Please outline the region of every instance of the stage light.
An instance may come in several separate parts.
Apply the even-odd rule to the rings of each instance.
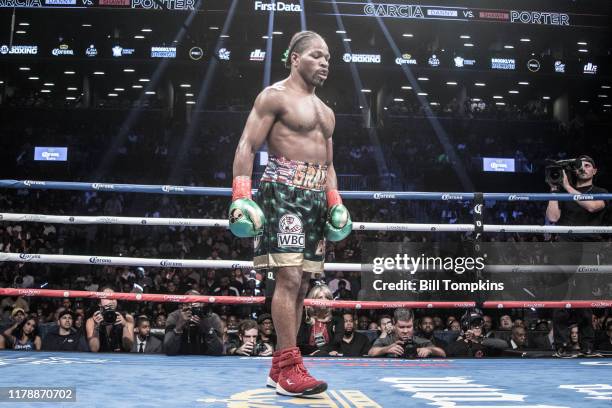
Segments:
[[[139,82],[148,82],[151,80],[146,78],[145,78],[141,78],[140,77]]]
[[[30,80],[39,80],[39,77],[33,76],[27,78]]]
[[[69,75],[74,75],[75,73],[75,71],[64,71],[64,74]]]
[[[219,30],[219,27],[217,26],[209,26],[209,29],[212,30]]]
[[[514,46],[512,45],[504,45],[504,48],[507,49],[514,49]]]
[[[422,92],[417,93],[418,96],[428,96],[428,93]]]
[[[532,41],[528,38],[521,38],[520,41],[523,42],[529,42]]]
[[[54,83],[44,83],[43,86],[47,86],[51,87],[55,85]]]
[[[405,33],[401,35],[404,37],[411,38],[415,37],[414,36],[414,35],[410,33]]]
[[[440,104],[437,102],[430,102],[430,105],[434,106],[438,106]]]
[[[145,28],[141,29],[141,32],[152,32],[152,29],[148,28]]]
[[[17,34],[27,34],[27,32],[23,30],[19,30],[14,32]]]
[[[496,102],[495,105],[501,106],[505,106],[506,104],[503,102]]]
[[[70,96],[69,96],[64,99],[68,100],[76,100],[76,97]]]
[[[26,22],[23,22],[19,23],[19,26],[29,26],[30,24]]]
[[[105,75],[105,72],[101,71],[94,71],[93,74],[96,75]]]
[[[404,99],[402,98],[394,98],[393,100],[396,102],[404,102]]]
[[[193,105],[197,104],[196,103],[195,101],[186,101],[186,104]]]
[[[494,95],[493,98],[494,99],[503,99],[503,96],[498,95]]]
[[[144,87],[141,85],[132,85],[132,88],[135,89],[141,89]]]
[[[601,88],[604,89],[610,89],[610,86],[608,85],[601,85]]]
[[[75,87],[67,87],[67,90],[70,91],[77,91],[77,88]]]
[[[529,82],[523,81],[518,82],[519,85],[529,85]]]
[[[578,45],[586,46],[587,44],[587,42],[577,42],[577,46]]]
[[[146,37],[141,35],[140,35],[136,35],[135,34],[134,39],[143,39]]]
[[[86,23],[84,23],[80,26],[85,27],[92,27],[92,24]]]
[[[401,89],[404,90],[412,90],[412,87],[410,86],[402,86]]]
[[[135,70],[131,68],[127,68],[123,69],[123,72],[130,73],[131,73],[135,72]]]
[[[606,98],[609,96],[605,94],[598,94],[598,97],[601,98]]]
[[[39,92],[44,93],[49,93],[52,91],[48,89],[43,89]]]
[[[477,82],[473,85],[480,87],[483,87],[487,85],[485,83]]]
[[[192,86],[189,84],[180,84],[180,87],[183,88],[189,88]]]
[[[542,99],[546,100],[550,100],[551,98],[548,96],[543,96]]]
[[[273,33],[271,34],[276,35],[283,35],[283,32],[277,31],[273,31]]]
[[[448,81],[447,80],[446,85],[454,86],[457,85],[457,82],[453,81]]]
[[[108,96],[111,97],[116,97],[119,95],[115,93],[109,93]]]
[[[339,34],[346,34],[346,31],[342,30],[336,30],[336,33]]]
[[[371,90],[369,89],[362,89],[361,92],[364,93],[371,93]]]
[[[578,102],[583,103],[589,103],[589,101],[587,100],[581,100]]]
[[[155,91],[146,91],[145,94],[148,95],[155,95]]]
[[[467,47],[472,47],[475,45],[472,43],[465,43],[464,46]]]
[[[114,91],[121,92],[121,91],[125,91],[125,89],[123,88],[114,88]]]
[[[417,80],[422,81],[427,81],[430,79],[426,77],[418,77]]]
[[[192,93],[186,93],[185,96],[188,97],[192,97],[195,95]]]
[[[509,90],[508,93],[513,94],[517,94],[520,92],[516,90]]]
[[[460,39],[469,39],[472,38],[468,35],[462,35],[461,34]]]
[[[29,71],[32,70],[28,67],[20,67],[19,70],[22,71]]]
[[[349,38],[344,38],[343,41],[346,42],[350,42],[353,41]]]

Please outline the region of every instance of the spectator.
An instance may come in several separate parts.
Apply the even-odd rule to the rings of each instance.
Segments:
[[[435,337],[434,334],[434,325],[432,317],[426,315],[420,319],[419,328],[418,333],[417,331],[417,336],[425,339],[430,341],[433,345],[442,349],[446,349],[447,343],[444,341]]]
[[[394,332],[384,338],[377,339],[369,351],[368,355],[373,357],[384,356],[390,357],[413,358],[418,357],[423,358],[431,356],[446,357],[445,351],[433,345],[430,341],[414,335],[414,315],[412,309],[399,308],[395,310],[393,319],[394,327]]]
[[[212,355],[221,355],[223,351],[223,342],[222,338],[223,332],[219,316],[214,313],[206,314],[202,303],[195,302],[182,304],[180,308],[171,313],[168,317],[166,325],[163,347],[167,355],[201,354]],[[198,291],[190,290],[185,295],[199,295]]]
[[[521,326],[514,326],[512,330],[512,335],[510,341],[510,347],[514,350],[523,350],[528,347],[526,343],[527,339],[527,334],[525,328]]]
[[[394,328],[393,323],[391,316],[385,314],[380,317],[378,321],[379,321],[379,325],[378,323],[380,333],[378,338],[384,338],[390,335],[394,332]]]
[[[26,351],[40,351],[42,342],[40,336],[38,335],[37,322],[32,316],[28,316],[20,322],[14,324],[9,328],[4,331],[4,338],[13,350]]]
[[[259,325],[259,333],[260,341],[270,346],[274,350],[276,350],[276,334],[275,334],[273,321],[271,315],[267,313],[263,313],[258,317],[257,321]]]
[[[72,351],[87,352],[90,351],[82,331],[77,330],[73,325],[74,321],[72,311],[65,309],[58,314],[57,326],[52,328],[43,338],[42,345],[42,350],[47,351]]]
[[[98,308],[86,322],[86,334],[89,347],[92,352],[129,352],[133,346],[134,336],[134,320],[132,315],[118,310],[118,304],[116,299],[108,299],[104,298],[99,300]],[[109,287],[104,287],[101,291],[110,294],[114,293],[113,289]]]
[[[219,282],[219,286],[214,289],[213,293],[217,296],[240,296],[240,292],[234,286],[230,286],[230,278],[224,275]]]
[[[164,329],[164,331],[166,327],[167,315],[163,313],[159,313],[156,318],[155,321],[155,328],[158,329]]]
[[[483,320],[473,319],[467,320],[465,330],[462,335],[454,342],[448,344],[447,351],[449,357],[473,357],[480,358],[488,356],[499,355],[500,351],[508,347],[507,342],[501,339],[487,338],[483,337]]]
[[[347,284],[347,280],[340,280],[338,283],[338,288],[333,294],[333,299],[336,300],[350,300],[352,299],[352,295],[351,291],[346,288]]]
[[[157,338],[156,336],[151,334],[151,322],[147,316],[140,316],[136,322],[136,334],[134,343],[131,352],[136,353],[144,353],[153,354],[162,353],[162,341]]]
[[[343,333],[342,337],[338,337],[339,341],[337,340],[333,343],[329,355],[332,356],[359,357],[367,355],[370,348],[370,342],[366,336],[355,331],[355,316],[351,313],[343,313]]]
[[[494,337],[494,333],[492,329],[493,324],[491,316],[487,315],[483,315],[483,336],[486,337]]]
[[[366,315],[360,315],[358,319],[358,330],[364,330],[362,331],[368,330],[369,325],[371,322],[370,318]]]
[[[512,330],[513,325],[513,321],[509,315],[502,315],[499,320],[499,330]]]
[[[609,320],[606,326],[606,337],[599,342],[596,347],[598,351],[612,352],[612,320]]]
[[[340,333],[342,329],[342,323],[332,315],[332,308],[321,306],[313,307],[307,306],[306,309],[305,317],[299,329],[297,339],[297,345],[301,350],[302,354],[307,355],[328,354],[334,337]],[[307,295],[306,299],[332,300],[332,294],[328,287],[324,284],[317,284],[311,289]]]
[[[257,322],[250,320],[243,320],[239,325],[239,343],[229,349],[229,354],[233,355],[252,356],[271,356],[274,350],[269,344],[259,341],[258,340],[259,331]]]

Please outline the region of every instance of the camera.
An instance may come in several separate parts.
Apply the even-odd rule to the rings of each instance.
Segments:
[[[404,341],[404,345],[403,346],[404,352],[402,356],[402,358],[412,359],[417,357],[417,347],[415,343],[414,344],[414,340],[412,337]]]
[[[483,315],[481,309],[475,308],[471,310],[467,310],[461,318],[461,327],[464,332],[474,327],[482,327],[484,324]]]
[[[108,325],[113,324],[115,323],[117,319],[116,310],[114,309],[112,305],[107,305],[109,306],[100,307],[100,312],[102,315],[103,319],[103,323]]]
[[[563,170],[566,174],[571,185],[575,185],[575,172],[582,168],[582,161],[578,158],[572,158],[574,159],[559,160],[558,161],[547,159],[547,164],[545,168],[545,181],[549,184],[561,186],[563,182]]]
[[[253,348],[252,352],[251,353],[252,356],[257,356],[266,351],[267,349],[266,345],[263,343],[258,342]]]
[[[320,348],[326,345],[327,343],[324,337],[323,333],[315,333],[314,338],[315,345],[319,348]]]

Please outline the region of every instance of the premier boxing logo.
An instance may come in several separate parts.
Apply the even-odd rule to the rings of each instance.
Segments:
[[[280,231],[277,235],[278,241],[278,247],[285,248],[285,247],[304,248],[305,246],[305,235],[303,232],[303,224],[301,220],[297,215],[289,213],[284,215],[280,218],[278,226]]]

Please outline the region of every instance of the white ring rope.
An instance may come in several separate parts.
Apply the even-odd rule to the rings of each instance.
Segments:
[[[228,228],[228,221],[224,219],[170,218],[127,217],[107,216],[69,216],[34,214],[8,213],[0,213],[0,221],[19,222],[30,222],[87,225],[95,224],[122,225],[169,226],[204,227],[219,227]],[[368,222],[353,222],[353,230],[360,231],[387,231],[410,232],[472,232],[475,228],[473,224],[386,223]],[[489,224],[483,226],[484,232],[533,233],[601,233],[605,234],[612,233],[612,226],[593,227],[589,226],[517,225],[501,225]]]
[[[0,262],[38,263],[123,266],[174,268],[207,268],[220,269],[253,268],[253,261],[225,260],[164,259],[76,255],[37,254],[15,253],[0,253]],[[612,265],[486,265],[483,272],[505,273],[612,273]],[[355,272],[370,271],[374,268],[372,264],[347,263],[325,263],[324,268],[327,271]],[[427,271],[445,272],[449,270],[433,269]]]

